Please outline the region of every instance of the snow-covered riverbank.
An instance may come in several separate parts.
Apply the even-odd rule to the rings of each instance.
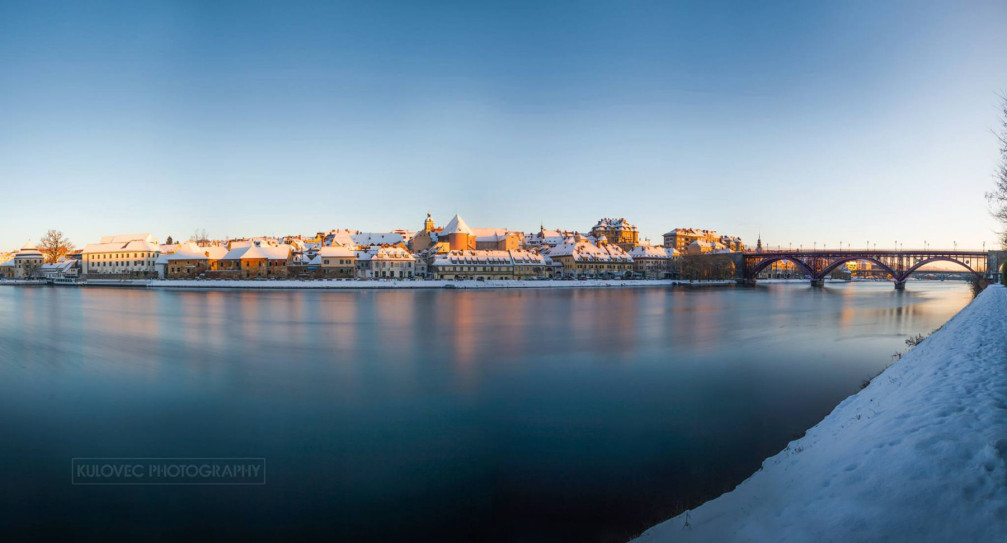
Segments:
[[[942,541],[980,542],[1007,541],[1007,318],[1007,287],[991,286],[949,322],[872,381],[868,387],[842,402],[833,412],[779,454],[764,461],[762,468],[731,492],[648,530],[636,542],[680,541],[818,541]]]
[[[693,286],[734,285],[735,281],[710,281],[694,282],[674,280],[544,280],[540,281],[518,280],[459,281],[437,280],[268,280],[264,281],[244,280],[88,280],[87,286],[115,286],[178,289],[309,289],[313,290],[364,289],[417,289],[440,288],[472,289],[495,288],[593,288],[616,287],[665,287],[675,285]]]

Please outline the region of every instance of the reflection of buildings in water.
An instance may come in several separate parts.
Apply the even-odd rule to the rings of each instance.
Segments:
[[[576,289],[569,298],[570,310],[570,326],[569,331],[573,340],[567,344],[570,352],[585,352],[602,353],[608,355],[624,355],[632,353],[637,347],[637,311],[636,301],[642,290],[628,290]]]

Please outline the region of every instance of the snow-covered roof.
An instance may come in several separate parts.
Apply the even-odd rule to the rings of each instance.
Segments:
[[[702,236],[716,236],[718,232],[711,230],[691,228],[676,228],[664,234],[665,235],[679,235]]]
[[[508,251],[496,250],[457,250],[441,254],[436,257],[433,263],[435,265],[460,265],[464,264],[483,265],[512,265],[511,257]]]
[[[188,242],[180,245],[172,254],[159,256],[157,262],[166,262],[184,260],[220,260],[229,252],[226,248],[219,246],[215,246],[201,247],[193,242]]]
[[[406,261],[415,260],[412,254],[404,248],[397,246],[371,246],[364,250],[356,251],[356,257],[358,261],[382,260],[393,261]]]
[[[152,237],[150,233],[141,233],[137,234],[120,234],[102,237],[99,243],[103,244],[110,243],[117,243],[124,244],[133,241],[144,241],[156,245],[156,240]]]
[[[456,214],[444,228],[440,235],[446,236],[455,233],[473,234],[472,230],[460,216],[459,214]]]
[[[515,265],[546,265],[552,262],[551,260],[540,254],[532,251],[524,250],[513,250],[509,252]]]
[[[223,256],[221,260],[251,260],[256,259],[279,260],[286,260],[290,257],[291,247],[285,244],[275,246],[266,244],[259,241],[254,241],[251,245],[240,247],[234,247]]]
[[[569,240],[550,249],[546,254],[551,258],[566,256],[572,256],[575,261],[632,262],[632,258],[623,250],[617,245],[607,244],[599,246],[582,239],[577,241]]]
[[[15,258],[37,258],[42,256],[42,253],[37,249],[36,245],[30,238],[15,255]]]
[[[505,239],[510,235],[510,231],[505,228],[470,228],[471,232],[476,238],[477,241],[500,241]]]
[[[661,247],[649,245],[639,245],[631,249],[628,253],[634,260],[639,259],[653,258],[664,259],[670,258],[670,256],[664,247]]]
[[[159,247],[156,241],[152,238],[150,234],[147,233],[143,234],[124,234],[102,237],[100,242],[96,244],[89,244],[84,247],[81,254],[91,254],[121,252],[127,251],[144,252],[155,252],[159,251]]]
[[[390,245],[395,244],[404,243],[405,239],[401,232],[358,232],[351,235],[352,244],[358,246]]]
[[[43,273],[48,272],[53,272],[62,273],[71,269],[76,265],[77,261],[73,259],[66,259],[65,257],[61,257],[57,262],[43,264],[40,269]]]
[[[356,251],[348,247],[338,246],[328,246],[326,247],[322,247],[318,250],[317,255],[318,257],[329,258],[354,258],[356,255]]]
[[[627,230],[636,231],[637,227],[631,224],[625,218],[604,218],[599,220],[593,228],[593,229],[606,229]]]

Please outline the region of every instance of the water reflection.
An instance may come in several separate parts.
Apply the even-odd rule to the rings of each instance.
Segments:
[[[0,288],[0,476],[0,508],[13,518],[27,519],[23,535],[65,537],[95,533],[130,539],[153,533],[223,537],[274,535],[356,540],[621,540],[705,498],[730,488],[889,362],[908,335],[933,331],[970,300],[968,288],[960,283],[912,283],[905,292],[893,292],[890,284],[846,284],[814,289],[802,284],[776,284],[747,289],[600,289],[480,291],[204,292],[100,289]],[[69,487],[64,472],[70,456],[265,456],[269,462],[270,484],[254,491],[213,488],[123,492]]]

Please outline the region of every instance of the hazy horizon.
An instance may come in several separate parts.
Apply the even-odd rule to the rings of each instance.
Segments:
[[[862,245],[951,248],[993,247],[996,228],[983,199],[996,165],[999,97],[1007,88],[1007,3],[954,4],[905,2],[770,6],[745,4],[587,3],[411,4],[188,2],[43,4],[0,1],[0,171],[6,203],[0,236],[0,250],[13,250],[51,228],[62,230],[79,248],[112,233],[146,232],[183,239],[203,228],[214,238],[311,233],[339,228],[379,231],[420,228],[428,210],[442,226],[458,211],[471,226],[536,231],[540,226],[586,231],[601,217],[625,217],[655,244],[673,227],[706,228],[771,245]]]

